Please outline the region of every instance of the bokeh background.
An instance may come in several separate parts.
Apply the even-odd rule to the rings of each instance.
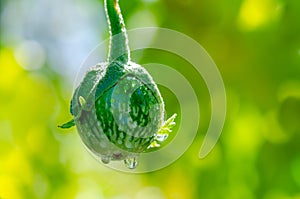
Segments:
[[[97,162],[85,149],[75,129],[65,130],[58,129],[57,125],[70,120],[69,103],[73,90],[73,82],[82,62],[97,44],[109,36],[103,8],[103,1],[93,0],[1,0],[0,14],[1,18],[0,45],[0,199],[36,198],[117,199],[240,199],[300,199],[300,193],[300,1],[294,0],[183,0],[121,0],[121,6],[128,29],[151,26],[155,26],[173,29],[188,35],[200,43],[215,61],[223,77],[227,93],[228,103],[227,119],[220,140],[211,153],[203,160],[198,160],[198,152],[209,123],[210,113],[210,104],[208,91],[200,75],[195,75],[195,69],[182,59],[166,52],[151,50],[133,53],[133,59],[139,63],[162,63],[173,67],[187,78],[197,93],[201,110],[201,119],[197,137],[194,142],[184,155],[174,163],[166,168],[152,173],[133,175],[114,171]],[[181,111],[176,98],[167,88],[160,86],[161,92],[166,101],[168,114]]]

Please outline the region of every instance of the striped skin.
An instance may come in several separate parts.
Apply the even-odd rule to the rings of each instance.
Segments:
[[[113,159],[123,159],[128,156],[128,153],[140,153],[145,151],[154,140],[155,135],[163,124],[164,118],[164,105],[163,100],[156,85],[147,71],[140,66],[132,62],[122,68],[118,66],[114,69],[114,77],[112,82],[110,69],[120,63],[111,63],[109,67],[105,65],[99,65],[93,68],[87,73],[86,77],[90,77],[90,73],[99,78],[94,80],[95,85],[91,84],[90,78],[85,78],[76,90],[71,104],[71,111],[75,119],[76,126],[81,137],[87,148],[97,154],[109,156]],[[86,99],[85,105],[80,103],[79,97]]]
[[[143,152],[150,147],[156,147],[160,145],[156,142],[161,142],[168,137],[166,133],[171,132],[171,127],[175,125],[174,121],[176,114],[164,123],[164,102],[156,85],[152,78],[143,67],[130,61],[130,51],[128,43],[128,39],[123,18],[119,7],[118,0],[104,0],[106,15],[110,32],[110,44],[107,62],[99,64],[89,70],[81,83],[76,89],[72,98],[70,107],[70,111],[73,116],[72,120],[60,126],[62,128],[69,128],[75,125],[85,145],[97,158],[101,158],[102,162],[107,163],[111,160],[124,160],[125,165],[131,169],[135,168],[138,163],[137,158],[139,153]]]

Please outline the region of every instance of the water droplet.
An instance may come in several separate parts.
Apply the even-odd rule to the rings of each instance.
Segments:
[[[161,142],[165,141],[168,137],[168,134],[157,134],[156,136],[156,140],[160,142]]]
[[[127,168],[131,169],[135,169],[138,165],[138,161],[136,157],[130,157],[124,160],[124,164],[125,164]]]
[[[101,160],[104,164],[108,164],[109,163],[111,158],[109,157],[111,156],[103,156],[101,159]]]

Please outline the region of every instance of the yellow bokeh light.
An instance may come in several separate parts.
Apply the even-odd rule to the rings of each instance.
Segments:
[[[245,105],[244,111],[240,109],[239,118],[235,118],[230,127],[231,131],[227,133],[226,137],[227,147],[231,154],[231,158],[250,157],[254,156],[259,149],[264,139],[262,135],[262,116],[259,110],[255,106],[251,105]]]
[[[33,172],[30,164],[27,159],[25,154],[20,150],[16,149],[7,154],[5,157],[1,157],[0,162],[1,162],[0,181],[0,197],[9,198],[16,198],[14,199],[22,198],[21,192],[22,188],[28,186],[32,185],[33,179]]]
[[[32,184],[32,179],[33,181],[32,174],[32,169],[28,160],[26,157],[26,153],[25,155],[20,149],[17,149],[10,152],[5,158],[1,160],[1,164],[2,172],[6,174],[10,174],[21,181],[27,184]]]
[[[165,186],[164,191],[167,197],[167,198],[182,199],[187,199],[192,198],[192,197],[191,193],[194,191],[195,187],[191,185],[190,179],[187,179],[183,172],[174,171],[171,173],[170,171],[169,176],[172,176],[172,178],[166,182]]]
[[[44,127],[43,127],[40,125],[36,125],[29,129],[27,133],[26,143],[29,150],[33,153],[37,154],[44,149],[44,143],[48,141],[45,140],[47,139],[45,133],[44,134],[45,130]]]
[[[13,52],[8,49],[2,49],[0,52],[0,90],[9,91],[17,81],[16,81],[19,76],[23,70],[18,64],[15,59],[13,53]]]
[[[1,186],[0,193],[0,198],[6,198],[21,199],[22,197],[18,190],[19,190],[20,183],[18,179],[8,175],[0,175],[0,188]]]
[[[256,29],[273,22],[277,20],[281,14],[282,6],[278,1],[274,0],[266,0],[262,1],[258,0],[246,0],[242,3],[238,19],[238,24],[241,29],[246,30],[252,30]]]

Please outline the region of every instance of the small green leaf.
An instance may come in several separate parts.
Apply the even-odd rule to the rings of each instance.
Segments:
[[[57,127],[64,129],[65,129],[75,126],[75,123],[73,118],[72,120],[62,125],[60,125]]]
[[[165,121],[163,126],[161,127],[156,135],[154,140],[149,147],[152,148],[161,146],[157,143],[161,143],[165,141],[168,137],[169,133],[173,132],[172,131],[172,128],[177,124],[174,121],[177,115],[178,114],[173,114],[169,119]]]
[[[160,146],[159,142],[158,144],[156,140],[152,142],[148,147],[148,149],[151,148],[156,148],[160,147]]]
[[[168,135],[171,131],[172,133],[172,128],[176,125],[175,121],[174,121],[177,115],[176,113],[172,115],[169,119],[165,121],[164,125],[160,128],[157,134],[158,135],[166,134]]]

